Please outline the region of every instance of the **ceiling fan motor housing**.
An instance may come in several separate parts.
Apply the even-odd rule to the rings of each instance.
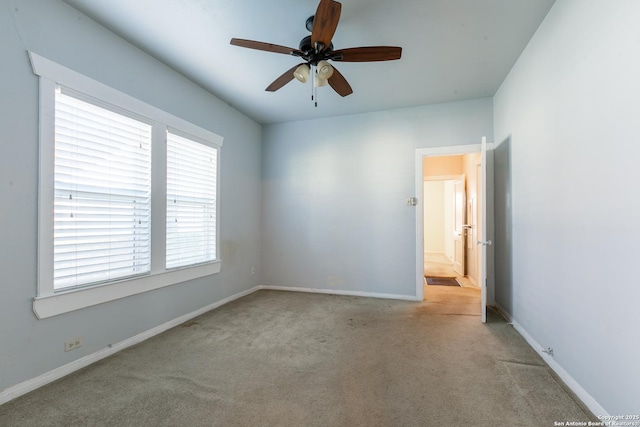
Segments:
[[[315,53],[315,49],[312,45],[311,40],[311,36],[305,36],[300,42],[299,46],[299,50],[304,53],[306,59],[308,58],[309,63],[312,63],[313,65],[317,65],[317,62],[321,60],[330,58],[329,53],[332,52],[334,47],[332,42],[326,49],[319,53]]]

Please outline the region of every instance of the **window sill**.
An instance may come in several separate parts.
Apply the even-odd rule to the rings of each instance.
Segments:
[[[214,274],[219,273],[221,269],[222,261],[216,261],[211,263],[194,267],[163,272],[93,287],[79,289],[48,295],[42,295],[34,298],[33,309],[38,319],[43,319],[134,295]]]

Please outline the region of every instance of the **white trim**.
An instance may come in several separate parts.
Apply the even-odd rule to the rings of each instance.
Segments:
[[[39,136],[38,197],[38,230],[53,230],[54,180],[54,167],[55,147],[51,130],[55,128],[55,82],[41,77],[39,83],[40,96],[39,103]],[[53,233],[38,233],[37,255],[38,259],[38,269],[37,296],[45,293],[52,287],[54,239]],[[48,209],[43,209],[42,206],[48,206]]]
[[[151,186],[152,190],[151,205],[151,234],[152,238],[151,255],[151,275],[159,274],[165,272],[166,260],[166,220],[167,198],[167,181],[166,176],[167,154],[167,127],[164,123],[155,122],[152,131],[152,141],[157,142],[156,149],[151,150]],[[165,173],[156,173],[162,169]],[[156,249],[161,247],[161,251]]]
[[[261,287],[254,287],[211,304],[162,324],[118,343],[102,349],[31,379],[15,385],[0,392],[0,405],[34,390],[61,378],[100,360],[139,343],[179,325],[189,320],[235,300],[248,295],[258,290]]]
[[[416,300],[420,301],[424,300],[424,283],[425,279],[424,272],[424,188],[424,165],[423,161],[424,153],[424,149],[417,149],[415,157],[415,193],[417,198],[416,211],[416,229],[415,233],[416,241]]]
[[[39,320],[68,312],[191,280],[220,272],[221,262],[218,256],[214,262],[166,271],[166,129],[186,135],[217,149],[216,248],[219,254],[220,242],[220,172],[222,137],[200,127],[43,57],[29,50],[33,72],[40,77],[39,132],[39,164],[38,255],[37,292],[33,302],[33,309]],[[53,231],[54,161],[54,113],[56,84],[96,100],[100,103],[139,116],[153,126],[152,135],[152,164],[151,261],[151,270],[149,275],[134,277],[102,285],[56,292],[53,287]]]
[[[481,150],[481,144],[469,144],[467,145],[463,145],[447,146],[428,148],[420,148],[416,149],[416,152],[420,152],[423,156],[451,156],[468,154],[475,153],[479,153]],[[488,148],[489,146],[492,144],[488,144]]]
[[[354,296],[387,299],[410,301],[421,301],[414,296],[410,295],[404,295],[380,293],[376,293],[357,291],[349,291],[329,289],[321,289],[297,287],[276,286],[268,285],[260,285],[258,289],[285,291],[299,292],[349,296]]]
[[[174,129],[178,129],[182,132],[202,139],[221,148],[223,144],[223,138],[216,134],[126,94],[41,56],[33,52],[28,51],[34,74],[52,81],[61,85],[66,86],[100,100],[131,111],[155,121],[159,121]]]
[[[480,180],[480,194],[477,195],[481,202],[480,207],[481,217],[479,222],[480,232],[478,241],[484,242],[489,240],[488,225],[488,213],[489,213],[487,200],[489,191],[487,183],[488,181],[488,171],[487,140],[485,135],[481,140],[481,165],[480,169],[481,173]],[[488,270],[489,263],[487,258],[488,254],[487,245],[483,243],[479,246],[481,262],[479,266],[479,275],[481,291],[481,320],[483,324],[486,323],[487,317]]]
[[[476,288],[480,289],[480,287],[476,282],[472,276],[468,275],[467,274],[466,278],[470,283],[471,281],[472,286],[474,286]]]
[[[221,269],[221,260],[198,266],[166,271],[162,273],[133,278],[116,282],[110,282],[106,284],[47,295],[35,297],[33,301],[33,310],[39,320],[83,308],[92,306],[138,294],[214,274],[219,273]]]
[[[553,357],[543,352],[543,348],[515,319],[512,323],[514,328],[540,356],[544,361],[576,395],[595,416],[602,417],[609,417],[610,415],[577,381],[554,360]]]
[[[500,315],[509,323],[513,323],[513,319],[509,312],[503,308],[500,304],[496,303],[490,306],[497,310]]]

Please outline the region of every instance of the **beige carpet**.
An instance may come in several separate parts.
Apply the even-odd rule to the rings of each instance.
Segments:
[[[270,291],[260,291],[224,306],[0,407],[0,426],[36,426],[412,426],[552,426],[557,421],[596,421],[585,413],[520,336],[498,316],[490,313],[487,325],[479,322],[479,293],[477,289],[446,287],[426,287],[426,301],[420,303],[353,297]]]

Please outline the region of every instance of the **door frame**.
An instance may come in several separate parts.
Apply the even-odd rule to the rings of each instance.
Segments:
[[[424,226],[423,222],[424,212],[424,203],[423,199],[424,189],[424,182],[423,157],[448,156],[482,153],[482,144],[478,144],[462,145],[427,148],[417,148],[415,154],[415,169],[416,173],[415,178],[416,194],[419,195],[416,206],[416,230],[415,234],[416,240],[416,300],[420,301],[424,301]],[[493,281],[491,276],[487,282],[486,291],[483,297],[487,299],[487,303],[491,304],[493,292]],[[487,202],[487,208],[485,213],[487,222],[493,224],[493,210]],[[491,168],[492,162],[487,155],[487,178],[488,183],[492,178]],[[487,188],[486,194],[483,194],[488,203],[492,199],[487,196],[492,190]],[[493,143],[487,143],[487,151],[492,153],[493,147]],[[491,255],[487,253],[487,258],[484,262],[489,264]],[[489,268],[488,277],[492,272],[492,268]]]
[[[466,266],[467,252],[467,232],[466,225],[468,224],[467,211],[467,179],[465,174],[461,174],[454,182],[454,235],[455,233],[454,243],[453,270],[461,276],[466,276],[467,270]],[[456,186],[460,181],[462,184],[462,192],[460,206],[457,199],[458,193]],[[460,260],[457,259],[456,241],[459,241],[461,249],[460,256]],[[458,223],[460,220],[460,230],[457,229]],[[459,263],[460,272],[456,268]],[[461,212],[457,212],[459,208]]]

